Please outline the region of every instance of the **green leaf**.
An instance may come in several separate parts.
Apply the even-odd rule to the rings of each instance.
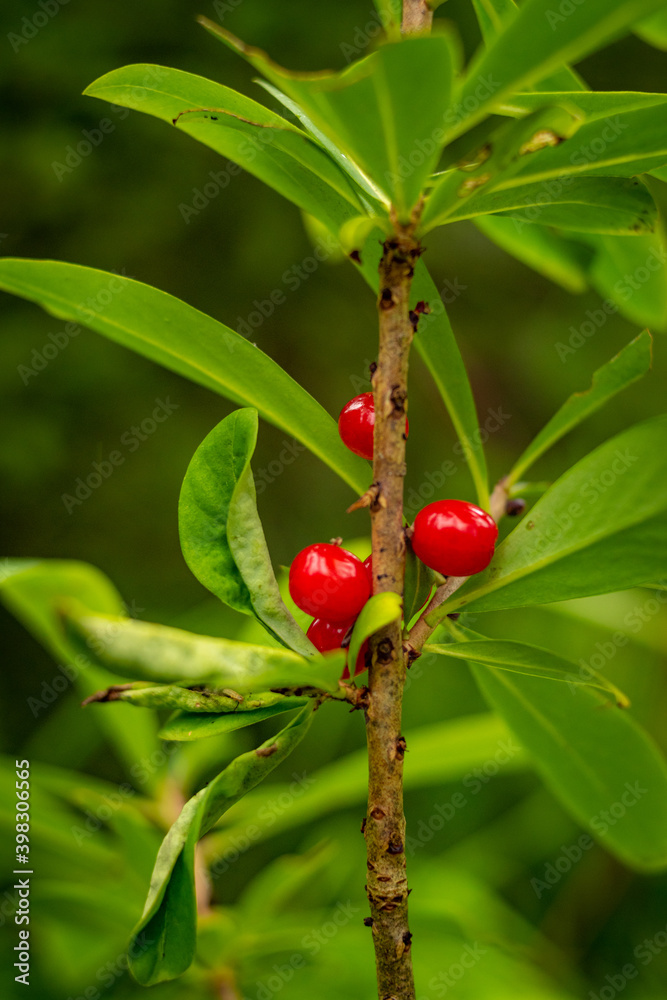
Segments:
[[[179,502],[179,532],[184,558],[197,579],[226,604],[243,613],[255,616],[271,634],[290,648],[304,655],[311,655],[315,650],[284,604],[278,587],[256,505],[256,494],[250,463],[257,439],[257,411],[249,408],[235,411],[218,424],[206,437],[191,460],[182,487]]]
[[[375,594],[365,604],[355,622],[351,636],[348,654],[348,663],[351,667],[350,672],[353,676],[352,665],[356,664],[359,653],[365,641],[381,629],[402,617],[402,600],[398,594],[391,592]]]
[[[189,714],[240,713],[249,712],[275,705],[283,700],[286,696],[276,692],[266,691],[244,696],[233,690],[224,688],[220,691],[201,685],[194,685],[190,688],[167,684],[156,685],[145,682],[135,682],[130,684],[114,685],[103,691],[98,692],[89,699],[89,703],[122,701],[135,706],[159,709],[175,709]]]
[[[634,236],[653,231],[657,217],[655,205],[646,188],[636,180],[611,177],[571,177],[566,185],[559,180],[550,192],[540,182],[512,188],[498,188],[487,195],[483,192],[472,197],[453,210],[446,221],[453,222],[483,214],[497,213],[512,217],[518,230],[536,222],[579,232],[587,232]]]
[[[462,133],[500,105],[508,96],[531,85],[561,67],[563,63],[575,62],[627,30],[633,22],[658,9],[664,0],[588,0],[563,14],[552,0],[526,0],[512,17],[503,22],[503,29],[487,47],[480,50],[469,68],[458,96],[457,112],[449,138]]]
[[[452,38],[444,32],[426,37],[409,36],[399,42],[387,44],[338,73],[293,73],[275,64],[261,50],[246,45],[222,27],[204,18],[198,18],[206,29],[239,53],[270,81],[300,106],[315,126],[347,156],[353,160],[395,206],[401,218],[406,220],[428,177],[435,167],[443,144],[445,116],[451,101],[454,75],[458,68],[459,54]],[[428,94],[428,100],[414,101],[414,93]]]
[[[448,601],[427,617],[433,626],[445,616],[461,607],[482,611],[524,606],[612,592],[663,580],[667,575],[667,466],[663,460],[667,418],[662,415],[635,426],[606,442],[567,471],[547,492],[497,549],[489,568],[473,578]]]
[[[571,240],[564,239],[539,224],[517,225],[515,220],[498,216],[478,216],[473,220],[478,229],[501,248],[531,268],[573,293],[583,292],[588,286],[585,264],[587,255],[581,245]]]
[[[0,260],[0,288],[40,304],[47,312],[60,318],[81,323],[169,369],[238,403],[255,406],[263,417],[306,445],[359,493],[364,491],[368,483],[367,463],[352,454],[341,442],[336,423],[317,402],[269,357],[234,331],[176,298],[140,282],[94,269],[60,262],[4,258]]]
[[[421,301],[429,305],[429,313],[420,315],[414,346],[423,359],[440,393],[460,442],[462,454],[470,470],[480,507],[488,509],[489,498],[487,469],[476,410],[468,375],[440,293],[421,259],[416,264],[411,293],[411,308]],[[378,290],[378,275],[375,236],[371,234],[361,255],[360,272],[374,292]],[[459,292],[450,282],[444,282],[442,292],[449,302]]]
[[[620,313],[639,325],[644,325],[661,330],[667,329],[667,255],[658,233],[648,235],[639,235],[630,240],[595,234],[586,234],[582,237],[595,253],[589,267],[589,280],[598,293],[606,299],[605,312],[615,305]]]
[[[630,703],[627,697],[611,682],[592,668],[588,668],[584,678],[579,667],[573,662],[555,654],[547,649],[516,641],[488,639],[470,631],[470,639],[446,644],[425,644],[424,651],[458,659],[469,660],[481,665],[526,676],[549,680],[568,685],[571,690],[582,685],[604,692],[620,708],[628,708]],[[452,635],[465,634],[468,630],[456,628]]]
[[[63,600],[82,601],[93,612],[124,614],[124,607],[121,597],[106,576],[96,568],[82,562],[54,560],[4,560],[0,577],[0,598],[22,623],[50,653],[59,664],[63,682],[68,682],[76,688],[80,699],[89,695],[97,688],[107,685],[112,679],[94,665],[94,657],[87,646],[75,648],[63,633],[59,613]],[[148,757],[157,747],[157,721],[146,713],[141,717],[132,719],[130,709],[123,707],[117,713],[109,714],[99,723],[104,735],[130,773],[136,761]],[[36,691],[28,702],[33,711],[44,704]],[[153,786],[157,776],[155,771],[148,778],[149,787]]]
[[[159,851],[143,916],[134,931],[132,945],[129,950],[131,973],[140,984],[146,986],[173,979],[185,972],[195,956],[197,915],[195,889],[194,854],[197,841],[207,833],[230,807],[264,779],[290,754],[306,734],[312,720],[312,707],[308,706],[283,730],[256,749],[237,758],[218,776],[186,803],[176,823],[172,826]]]
[[[661,10],[633,26],[633,31],[642,39],[652,45],[663,50],[667,50],[667,11]]]
[[[76,653],[63,632],[59,615],[59,605],[65,599],[74,599],[84,604],[90,611],[121,616],[124,612],[124,604],[115,587],[100,570],[84,562],[61,560],[5,559],[2,563],[0,575],[0,597],[8,608],[56,659],[63,659],[82,666],[87,661],[85,657],[76,658]]]
[[[503,123],[492,131],[481,146],[472,147],[456,164],[456,168],[436,177],[435,183],[427,199],[419,228],[425,233],[455,216],[465,218],[467,202],[482,194],[486,195],[508,181],[522,166],[525,159],[538,160],[545,149],[562,143],[579,128],[580,121],[562,108],[552,106],[541,108],[522,118]]]
[[[139,680],[211,685],[216,688],[228,687],[241,692],[254,692],[277,688],[312,687],[334,692],[338,689],[338,680],[345,664],[344,651],[306,659],[288,650],[196,635],[179,629],[120,617],[93,615],[75,604],[62,605],[61,614],[71,640],[89,648],[97,662],[121,676]]]
[[[402,14],[402,4],[401,0],[373,0],[374,5],[380,17],[381,24],[390,39],[395,40],[400,37],[400,30]]]
[[[473,0],[473,5],[475,9],[484,41],[488,46],[504,29],[505,25],[511,21],[517,10],[517,4],[512,0]],[[583,90],[587,87],[580,78],[569,66],[563,65],[549,72],[546,77],[535,84],[535,90],[542,90],[550,88],[556,89],[561,88],[568,91],[578,91]]]
[[[586,391],[572,394],[535,438],[514,465],[505,484],[510,487],[520,479],[534,462],[567,433],[621,391],[645,374],[651,368],[652,352],[652,336],[647,330],[639,335],[608,362],[594,372],[591,387]]]
[[[622,112],[584,123],[573,137],[555,146],[543,149],[538,156],[525,156],[515,174],[498,182],[497,189],[503,190],[529,183],[543,183],[545,197],[568,185],[570,176],[632,177],[667,163],[667,96],[661,103]]]
[[[139,64],[117,69],[99,78],[85,90],[84,94],[149,114],[171,124],[178,117],[178,128],[230,160],[226,167],[215,174],[216,181],[224,192],[238,171],[232,167],[237,164],[266,183],[302,209],[332,226],[340,226],[346,218],[358,214],[361,208],[357,190],[348,177],[323,149],[298,128],[260,104],[224,86],[196,75],[158,66]],[[193,110],[198,113],[177,117]],[[210,112],[204,113],[201,109],[218,109]]]
[[[573,816],[607,847],[633,868],[650,872],[667,867],[667,767],[653,742],[628,714],[611,707],[604,697],[587,687],[579,686],[569,690],[565,686],[535,677],[514,673],[510,675],[494,667],[474,665],[472,669],[479,686],[489,702],[502,716],[531,755],[544,781]]]
[[[307,698],[285,696],[269,706],[243,711],[212,714],[201,713],[177,712],[167,721],[160,731],[159,735],[162,740],[189,741],[226,734],[298,708],[303,708],[307,702]]]
[[[504,103],[501,110],[503,114],[522,115],[534,111],[546,105],[557,105],[571,111],[574,115],[583,115],[587,123],[602,119],[613,119],[601,124],[614,124],[613,116],[632,111],[663,105],[667,102],[667,96],[663,93],[650,93],[626,91],[552,90],[541,89],[534,92],[515,94]]]

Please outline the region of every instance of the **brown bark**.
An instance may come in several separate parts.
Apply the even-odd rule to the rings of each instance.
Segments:
[[[414,1000],[405,852],[405,821],[403,809],[403,758],[406,744],[401,734],[402,699],[406,668],[402,645],[402,631],[400,621],[380,631],[371,642],[373,661],[369,671],[369,690],[366,723],[369,763],[369,797],[365,828],[368,873],[367,892],[370,905],[380,1000]],[[380,281],[378,302],[380,337],[378,361],[373,380],[376,419],[374,437],[374,498],[371,504],[374,593],[391,591],[402,595],[405,554],[403,523],[403,487],[405,472],[405,431],[408,358],[413,332],[408,303],[414,265],[421,251],[409,228],[397,227],[397,234],[385,243],[379,273]]]
[[[403,12],[401,29],[403,34],[411,33],[430,30],[433,18],[433,13],[426,0],[403,0]]]

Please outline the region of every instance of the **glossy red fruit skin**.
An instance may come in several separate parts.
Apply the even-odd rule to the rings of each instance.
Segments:
[[[338,623],[349,622],[357,616],[370,596],[370,587],[367,573],[357,556],[337,545],[326,543],[317,543],[307,547],[297,554],[290,568],[289,577],[289,588],[291,596],[299,608],[315,617]]]
[[[334,623],[315,618],[307,630],[307,636],[319,652],[323,653],[340,648],[344,638],[355,621],[344,623]],[[368,650],[368,641],[366,641],[359,652],[355,669],[355,676],[367,670],[366,657]],[[346,664],[342,674],[342,679],[347,680],[350,676],[349,669]]]
[[[341,623],[336,623],[327,621],[321,618],[315,618],[306,631],[307,636],[319,652],[323,653],[340,648],[344,639],[346,634],[353,624],[354,620]]]
[[[366,392],[352,399],[343,408],[339,416],[338,424],[340,437],[348,449],[359,456],[368,460],[373,460],[373,439],[375,416],[373,392]],[[406,426],[405,433],[407,438],[409,430],[409,425],[406,417]]]
[[[365,559],[363,564],[367,572],[370,585],[372,593],[373,587],[373,580],[372,559],[372,555],[370,555]]]
[[[492,559],[498,532],[497,525],[490,515],[475,505],[461,500],[440,500],[427,505],[418,513],[414,523],[412,545],[417,557],[428,566],[446,576],[470,576],[486,568]]]

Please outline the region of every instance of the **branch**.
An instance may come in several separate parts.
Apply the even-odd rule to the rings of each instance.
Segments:
[[[430,8],[426,0],[403,0],[403,12],[401,30],[403,34],[429,31],[431,27],[433,18],[433,12]]]
[[[398,621],[377,633],[371,640],[372,662],[369,672],[369,688],[365,713],[369,761],[369,799],[364,831],[367,846],[368,892],[380,999],[414,1000],[405,852],[405,819],[403,809],[403,759],[406,745],[401,733],[402,698],[406,672],[401,625]],[[422,249],[413,235],[414,221],[408,226],[395,225],[395,236],[385,241],[379,269],[379,357],[373,380],[375,415],[373,479],[375,494],[371,503],[374,594],[391,591],[402,596],[405,559],[405,542],[403,530],[403,491],[405,471],[405,433],[408,357],[413,335],[409,301],[414,265]]]

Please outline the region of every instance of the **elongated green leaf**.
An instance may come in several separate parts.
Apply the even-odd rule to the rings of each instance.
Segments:
[[[140,111],[170,123],[178,118],[177,127],[230,160],[225,168],[211,174],[222,191],[232,183],[236,164],[259,178],[302,209],[332,226],[341,225],[347,218],[359,213],[361,206],[355,186],[324,150],[293,125],[260,104],[222,85],[195,75],[164,67],[138,64],[114,70],[92,83],[84,93],[118,105]],[[214,118],[187,114],[179,118],[179,114],[207,108],[219,110],[210,112]],[[197,210],[190,206],[183,205],[180,212],[188,223]]]
[[[452,123],[451,137],[465,131],[499,105],[511,94],[526,88],[560,67],[562,63],[575,62],[629,28],[633,22],[658,10],[664,0],[587,0],[564,13],[550,0],[526,0],[514,15],[503,22],[503,30],[476,56],[467,73],[459,94],[458,112]]]
[[[486,195],[505,182],[520,170],[525,159],[539,159],[543,149],[560,144],[573,134],[581,121],[562,108],[550,106],[541,108],[517,120],[503,123],[488,136],[480,148],[471,148],[453,170],[449,170],[437,179],[427,199],[420,225],[424,232],[446,222],[451,216],[466,216],[465,205],[481,192]]]
[[[484,41],[488,44],[503,31],[506,24],[516,15],[517,7],[513,0],[473,0],[473,5],[480,27]]]
[[[270,691],[244,696],[237,692],[229,689],[217,690],[201,685],[190,688],[167,684],[156,685],[145,682],[135,682],[127,685],[115,685],[91,698],[90,702],[122,701],[132,705],[158,709],[175,709],[187,714],[200,713],[210,715],[216,713],[239,713],[250,712],[277,704],[286,697],[282,694]]]
[[[574,688],[518,673],[509,674],[494,667],[474,665],[471,670],[490,704],[499,712],[531,755],[538,771],[566,808],[606,846],[632,867],[649,871],[667,868],[667,766],[652,741],[628,714],[611,707],[604,697],[587,687],[579,686]]]
[[[619,312],[637,324],[660,330],[667,330],[667,253],[658,233],[636,236],[631,240],[619,239],[609,236],[589,233],[581,236],[595,253],[589,267],[589,280],[601,296],[605,298],[605,313],[616,306]],[[593,317],[599,326],[601,317],[599,312],[594,312]]]
[[[376,632],[400,618],[402,614],[402,601],[399,595],[392,592],[387,592],[373,595],[363,607],[355,623],[351,637],[348,655],[348,661],[349,665],[356,664],[358,655],[365,641]]]
[[[112,682],[113,678],[96,667],[90,651],[86,646],[76,649],[66,640],[59,618],[59,604],[66,599],[79,601],[95,612],[124,614],[124,606],[121,597],[108,579],[98,569],[82,562],[58,560],[18,560],[5,560],[0,575],[0,598],[24,625],[46,648],[60,666],[56,682],[74,685],[81,699]],[[140,760],[149,756],[158,747],[156,721],[148,712],[131,720],[128,708],[122,707],[118,713],[108,713],[100,722],[100,728],[120,759],[129,770]],[[27,703],[36,715],[47,707],[40,690],[35,690]],[[146,779],[150,788],[158,778],[155,768]]]
[[[264,418],[297,438],[333,469],[359,493],[367,487],[367,464],[352,454],[340,441],[336,423],[308,393],[263,352],[231,329],[168,294],[134,280],[94,269],[58,262],[4,258],[0,260],[0,288],[36,302],[52,315],[81,323],[148,358],[236,402],[255,406]],[[167,402],[159,416],[164,420],[176,406]]]
[[[634,25],[633,29],[636,34],[645,41],[656,47],[667,51],[667,11],[661,10],[651,16]]]
[[[631,177],[664,165],[667,161],[667,98],[660,103],[622,112],[584,123],[571,139],[541,151],[539,156],[525,156],[514,174],[499,181],[497,191],[529,183],[543,183],[546,196],[559,186],[567,186],[569,175],[578,176]]]
[[[644,185],[636,180],[612,177],[571,177],[566,184],[558,180],[550,191],[540,182],[509,188],[500,187],[488,194],[481,193],[467,200],[453,210],[446,221],[452,222],[485,214],[499,213],[513,218],[519,232],[528,225],[537,222],[579,232],[587,232],[634,236],[652,232],[658,219],[654,202]]]
[[[416,263],[411,294],[412,309],[421,301],[427,304],[430,311],[420,316],[414,346],[425,362],[444,402],[460,443],[461,452],[470,470],[480,507],[487,509],[489,501],[487,468],[475,405],[467,372],[448,317],[443,299],[450,301],[459,294],[459,286],[447,280],[439,291],[421,259]],[[371,234],[361,254],[360,272],[372,289],[378,291],[378,258],[375,234]]]
[[[508,488],[517,482],[534,462],[567,433],[621,391],[645,374],[651,368],[652,352],[652,337],[648,331],[644,331],[604,365],[594,372],[591,387],[586,391],[572,394],[530,444],[514,465],[507,479]]]
[[[228,687],[240,692],[255,692],[274,688],[313,687],[335,692],[345,663],[345,652],[332,653],[326,657],[316,656],[309,660],[287,650],[197,635],[175,628],[118,617],[93,615],[75,604],[64,605],[61,612],[71,640],[89,648],[97,662],[121,676],[139,680],[211,685],[216,688]]]
[[[272,785],[251,795],[239,805],[233,824],[213,834],[212,842],[219,857],[224,858],[226,850],[232,850],[239,832],[251,825],[257,828],[256,842],[326,815],[363,803],[367,796],[368,753],[365,748],[354,752],[318,770],[316,779],[304,774],[289,785]],[[527,762],[521,748],[513,741],[503,720],[491,714],[483,713],[406,731],[409,760],[404,777],[406,789],[441,787],[444,782],[461,780],[472,776],[472,770],[491,760],[501,762],[504,774],[526,769]],[[291,799],[289,808],[276,809],[282,793],[287,793]]]
[[[496,36],[502,33],[506,24],[510,23],[517,10],[517,4],[512,0],[472,0],[485,44],[490,44]],[[586,86],[580,78],[569,66],[563,65],[549,72],[546,77],[535,84],[535,90],[542,90],[550,88],[571,91],[585,90]]]
[[[237,758],[219,775],[187,803],[160,848],[151,880],[150,889],[142,918],[133,933],[133,946],[129,948],[131,972],[137,981],[145,986],[176,978],[190,966],[195,955],[197,914],[195,893],[194,854],[197,841],[208,832],[228,809],[276,768],[305,736],[312,720],[312,709],[309,705],[283,730],[256,749]]]
[[[369,195],[376,214],[379,207],[388,208],[389,203],[386,195],[359,167],[356,163],[343,153],[312,121],[305,112],[303,108],[280,90],[265,80],[258,79],[256,82],[261,86],[294,115],[306,131],[318,141],[334,160],[352,179],[355,185],[364,193],[359,195],[364,202]]]
[[[305,698],[285,696],[272,705],[240,712],[232,712],[212,714],[201,713],[177,712],[163,726],[159,734],[163,740],[190,741],[226,734],[298,708],[303,708],[309,700]]]
[[[459,53],[451,37],[443,32],[429,37],[412,36],[395,43],[386,44],[339,73],[293,73],[273,63],[263,51],[246,45],[222,27],[204,18],[199,18],[205,28],[243,56],[270,81],[299,105],[318,129],[359,166],[393,203],[402,218],[406,218],[436,164],[443,144],[445,115],[450,105],[454,75],[458,67]],[[414,101],[414,93],[429,94],[428,100]]]
[[[498,548],[488,569],[472,579],[448,601],[429,615],[431,625],[452,611],[465,606],[480,611],[544,603],[617,591],[667,578],[667,465],[663,460],[667,418],[662,415],[635,426],[606,442],[571,468],[547,492]]]
[[[478,216],[473,220],[478,229],[500,247],[525,264],[571,292],[576,293],[584,291],[588,285],[585,265],[588,255],[579,243],[562,238],[539,224],[517,225],[515,220],[498,216]]]
[[[539,90],[532,92],[515,94],[505,102],[501,110],[504,114],[522,115],[548,105],[557,105],[584,116],[587,122],[606,119],[602,124],[615,125],[614,116],[628,112],[663,105],[667,102],[667,95],[662,93],[650,93],[626,91],[614,91],[564,90],[558,91]]]
[[[571,691],[576,686],[584,685],[605,693],[620,709],[630,706],[627,697],[613,684],[601,674],[590,668],[583,679],[580,668],[574,663],[544,648],[516,641],[486,639],[475,633],[470,633],[471,638],[448,644],[426,644],[423,651],[470,661],[501,670],[569,685]]]
[[[198,448],[190,463],[182,486],[179,503],[179,531],[184,558],[198,580],[225,603],[239,611],[256,617],[282,643],[304,655],[310,655],[316,651],[284,604],[278,587],[256,505],[256,495],[250,464],[257,437],[257,411],[249,408],[233,412],[213,429]]]

